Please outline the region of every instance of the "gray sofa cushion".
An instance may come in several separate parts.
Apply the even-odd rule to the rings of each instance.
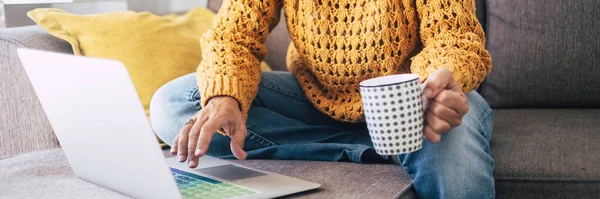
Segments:
[[[496,190],[503,190],[498,192],[498,198],[542,198],[597,198],[600,194],[600,129],[600,110],[596,109],[510,109],[508,110],[494,110],[495,125],[492,143],[492,155],[496,163],[495,173],[496,185]]]
[[[0,191],[0,198],[62,198],[66,199],[71,198],[75,199],[84,198],[130,198],[123,195],[76,178],[68,164],[66,158],[60,149],[54,149],[45,151],[35,152],[0,160]]]
[[[600,25],[598,21],[600,10],[600,0],[583,0],[575,1],[553,0],[542,1],[536,0],[495,0],[488,1],[487,10],[487,45],[493,59],[492,70],[482,87],[482,94],[494,108],[511,107],[600,107],[600,79],[598,75],[600,71]]]
[[[394,165],[375,165],[347,163],[300,161],[258,160],[236,161],[241,164],[268,171],[280,173],[316,182],[322,184],[322,189],[298,194],[287,197],[288,198],[392,198],[403,192],[403,198],[414,198],[414,193],[409,190],[411,181],[400,166]],[[45,151],[31,153],[0,160],[0,198],[129,198],[119,194],[78,179],[73,174],[61,149],[53,149]]]
[[[48,149],[57,147],[58,143],[52,131],[51,127],[27,78],[27,76],[17,56],[16,48],[28,48],[45,50],[72,54],[70,44],[48,34],[43,30],[36,26],[18,28],[0,29],[0,122],[0,154],[0,158],[11,155],[36,150]]]

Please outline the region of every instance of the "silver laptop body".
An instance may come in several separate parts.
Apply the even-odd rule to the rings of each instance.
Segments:
[[[123,64],[117,61],[92,58],[32,50],[18,49],[20,59],[68,160],[74,172],[79,178],[135,198],[238,198],[272,198],[318,188],[318,184],[274,173],[261,171],[209,156],[205,156],[200,159],[198,169],[189,169],[185,163],[179,163],[173,158],[164,158],[128,73]]]

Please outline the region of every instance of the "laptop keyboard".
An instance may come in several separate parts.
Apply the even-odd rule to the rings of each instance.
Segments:
[[[234,185],[233,184],[216,180],[205,177],[181,170],[175,168],[171,168],[171,172],[175,178],[177,184],[183,197],[187,199],[199,198],[204,199],[213,199],[230,198],[247,195],[254,194],[258,192],[249,189]]]

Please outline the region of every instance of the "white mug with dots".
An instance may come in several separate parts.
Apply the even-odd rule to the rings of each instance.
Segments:
[[[377,153],[381,155],[395,155],[409,153],[421,149],[423,140],[423,130],[424,126],[423,121],[422,87],[419,81],[419,76],[414,74],[400,74],[373,78],[360,82],[360,91],[367,125],[372,142]]]

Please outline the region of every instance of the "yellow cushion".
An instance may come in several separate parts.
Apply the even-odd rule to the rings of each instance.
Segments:
[[[140,13],[129,11],[103,14],[83,15],[71,14],[61,10],[44,8],[28,12],[28,16],[51,34],[67,41],[72,45],[73,51],[76,55],[112,59],[121,61],[126,67],[129,73],[147,114],[152,95],[163,85],[174,78],[194,72],[201,60],[201,52],[199,40],[200,36],[211,27],[215,14],[208,9],[196,8],[181,16],[174,15],[158,16],[145,12]]]

